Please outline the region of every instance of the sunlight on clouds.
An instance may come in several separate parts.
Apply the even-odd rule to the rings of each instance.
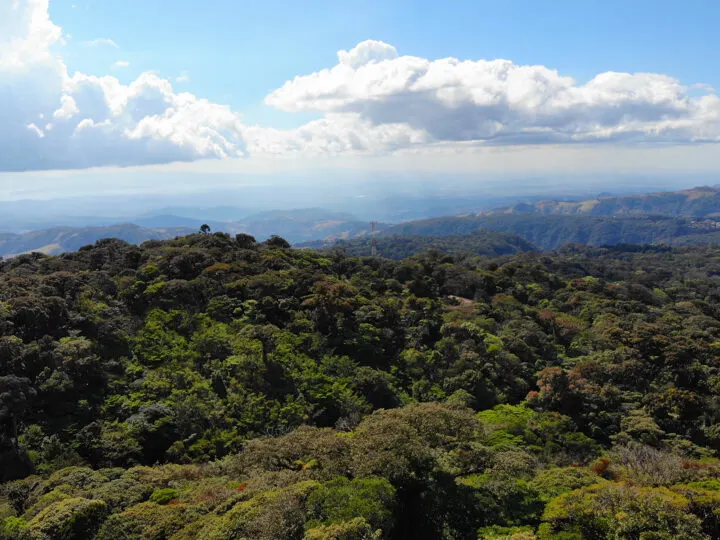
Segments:
[[[275,159],[285,157],[312,159],[323,156],[362,157],[423,154],[451,165],[452,155],[476,154],[487,162],[491,154],[503,148],[554,145],[561,149],[600,141],[616,143],[614,149],[632,144],[720,142],[720,101],[713,89],[698,85],[686,86],[666,74],[602,72],[584,85],[545,66],[521,66],[507,60],[428,59],[400,55],[393,45],[370,39],[337,54],[338,64],[325,70],[297,76],[267,96],[265,103],[283,111],[317,111],[324,116],[291,130],[245,124],[237,111],[186,92],[176,92],[170,81],[148,71],[126,85],[114,77],[69,72],[61,57],[62,30],[48,18],[48,0],[0,0],[0,125],[0,142],[5,150],[0,157],[0,171],[13,171],[144,165],[231,158]],[[109,37],[86,43],[117,47]],[[174,81],[180,84],[191,80],[184,71]],[[53,119],[52,124],[36,122],[42,116]],[[113,67],[129,67],[129,62],[120,60]]]
[[[423,130],[435,141],[485,141],[490,144],[526,144],[589,141],[637,141],[660,140],[672,142],[720,141],[720,99],[712,93],[692,99],[688,94],[688,88],[672,77],[649,73],[601,73],[584,85],[577,85],[574,80],[544,66],[519,66],[508,60],[466,61],[450,58],[433,61],[411,56],[374,56],[365,50],[381,50],[376,42],[364,42],[349,53],[343,51],[336,67],[293,79],[267,97],[265,103],[287,111],[316,111],[326,113],[357,113],[375,125],[404,122],[415,129]],[[362,61],[346,61],[358,57]]]

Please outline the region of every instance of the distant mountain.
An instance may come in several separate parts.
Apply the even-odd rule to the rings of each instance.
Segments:
[[[378,223],[376,235],[380,249],[386,257],[399,258],[431,248],[454,252],[465,251],[480,254],[504,254],[536,248],[547,250],[555,249],[567,243],[594,245],[637,244],[666,244],[681,245],[720,242],[720,187],[697,187],[681,191],[599,197],[582,201],[562,200],[535,201],[528,198],[511,206],[462,215],[410,221],[398,224]],[[261,241],[272,235],[282,236],[294,245],[324,246],[338,240],[349,241],[343,246],[355,255],[368,251],[367,240],[350,241],[365,238],[371,234],[371,223],[350,213],[314,208],[264,211],[236,219],[245,211],[235,206],[206,207],[207,217],[200,206],[195,210],[180,206],[168,206],[165,213],[142,216],[119,225],[96,224],[90,227],[56,227],[26,232],[0,233],[0,257],[33,251],[51,254],[74,250],[103,238],[114,237],[136,244],[151,239],[164,239],[197,231],[205,222],[214,231],[251,234]],[[476,233],[484,229],[494,233]],[[495,233],[506,233],[504,237]]]
[[[163,216],[171,216],[178,219],[188,218],[203,222],[208,222],[212,221],[221,222],[230,222],[240,220],[251,214],[249,210],[232,206],[169,206],[156,209],[150,212],[146,212],[140,219],[145,219]],[[133,222],[138,221],[133,218]]]
[[[241,221],[224,224],[224,228],[218,229],[233,233],[245,233],[250,234],[261,240],[273,235],[278,235],[293,243],[321,240],[329,241],[337,239],[347,239],[365,235],[371,232],[371,224],[347,213],[330,211],[318,208],[309,208],[304,209],[269,211],[251,215]],[[387,224],[378,224],[379,230],[390,226]]]
[[[131,222],[134,224],[144,228],[156,228],[183,227],[198,230],[201,225],[208,224],[214,230],[224,230],[228,227],[228,223],[219,221],[168,214],[162,214],[132,219]]]
[[[549,250],[558,248],[568,243],[576,243],[589,245],[644,244],[686,244],[715,243],[720,232],[720,220],[670,217],[653,215],[620,217],[585,215],[549,215],[535,213],[531,214],[506,214],[486,216],[475,215],[440,218],[403,223],[384,230],[383,235],[449,236],[469,234],[482,229],[516,234],[542,249]]]
[[[197,230],[181,227],[149,229],[126,223],[105,227],[87,227],[83,228],[59,227],[17,234],[13,233],[0,233],[0,256],[8,257],[34,251],[51,255],[69,251],[74,251],[86,245],[92,244],[102,238],[117,238],[133,244],[139,244],[150,239],[169,239],[194,232]]]
[[[56,227],[20,233],[0,233],[0,256],[6,257],[33,251],[52,254],[76,250],[85,245],[91,244],[102,238],[117,238],[136,244],[152,239],[167,239],[196,232],[202,224],[208,224],[212,230],[234,234],[241,233],[251,234],[261,241],[272,235],[280,235],[292,243],[317,240],[330,241],[338,239],[348,239],[370,234],[371,224],[347,213],[335,212],[317,208],[304,209],[261,212],[250,216],[241,221],[226,222],[171,215],[146,216],[128,223],[106,226],[80,227]],[[388,224],[379,224],[378,228],[387,228]]]
[[[483,229],[464,235],[438,236],[423,236],[401,235],[377,236],[376,243],[378,254],[383,257],[398,260],[422,253],[428,250],[436,250],[448,253],[472,253],[477,255],[490,256],[508,255],[521,252],[538,250],[535,246],[517,235]],[[300,245],[297,247],[311,247],[325,249],[330,247],[343,249],[347,255],[356,256],[362,256],[371,254],[371,239],[368,237],[349,240],[340,240],[329,246],[325,243],[315,242]]]
[[[572,202],[555,200],[548,200],[529,203],[523,202],[510,206],[479,212],[478,215],[489,216],[511,214],[545,214],[623,216],[644,215],[664,215],[682,217],[720,217],[720,188],[705,186],[680,191],[614,196],[599,196],[593,199]]]

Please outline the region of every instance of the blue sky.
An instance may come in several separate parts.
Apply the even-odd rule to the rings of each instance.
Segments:
[[[65,59],[70,69],[91,73],[113,72],[108,68],[116,59],[129,61],[130,65],[119,77],[127,81],[149,69],[172,79],[186,72],[191,80],[178,87],[241,110],[249,122],[271,122],[279,127],[295,126],[317,115],[284,115],[262,105],[263,97],[296,75],[311,73],[333,65],[336,51],[350,48],[365,39],[377,39],[394,45],[400,53],[432,59],[455,57],[462,59],[509,59],[519,64],[542,64],[584,81],[603,71],[651,72],[666,73],[686,83],[705,83],[720,89],[720,69],[716,63],[720,44],[720,2],[709,0],[674,2],[668,0],[550,1],[427,1],[370,0],[341,2],[324,0],[292,1],[175,0],[171,3],[160,0],[126,0],[120,3],[97,0],[57,0],[50,4],[52,18],[72,36]],[[120,47],[86,47],[82,43],[100,38],[112,39]]]
[[[0,0],[0,161],[0,193],[32,191],[34,179],[61,169],[62,187],[72,186],[88,168],[106,175],[106,184],[121,183],[134,169],[197,172],[272,174],[296,169],[315,170],[326,176],[337,170],[383,171],[432,170],[441,178],[444,173],[499,174],[606,173],[636,171],[719,171],[720,103],[719,35],[720,4],[717,0],[663,1],[445,1],[366,0],[362,2],[187,0]]]

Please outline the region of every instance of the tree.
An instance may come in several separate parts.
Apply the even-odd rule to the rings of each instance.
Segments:
[[[271,235],[264,243],[269,247],[277,248],[286,249],[290,248],[291,246],[289,242],[283,238],[277,235]]]
[[[207,224],[202,224],[200,227],[200,233],[205,234],[209,234],[211,231],[211,227]]]
[[[256,243],[255,237],[251,235],[243,233],[238,233],[235,237],[236,244],[243,249],[250,249],[254,247]]]
[[[18,422],[28,407],[30,400],[34,397],[36,393],[29,379],[18,377],[14,375],[0,376],[0,444],[11,444],[13,448],[17,450],[18,428]]]

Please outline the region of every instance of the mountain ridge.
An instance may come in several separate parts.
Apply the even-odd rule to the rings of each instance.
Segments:
[[[599,196],[595,198],[578,201],[563,201],[555,199],[544,200],[533,203],[522,203],[490,210],[476,212],[478,216],[537,213],[546,215],[551,214],[615,215],[620,216],[655,214],[690,217],[720,217],[720,188],[708,186],[699,186],[692,188],[668,192],[657,192],[641,194],[630,194],[615,196]]]

